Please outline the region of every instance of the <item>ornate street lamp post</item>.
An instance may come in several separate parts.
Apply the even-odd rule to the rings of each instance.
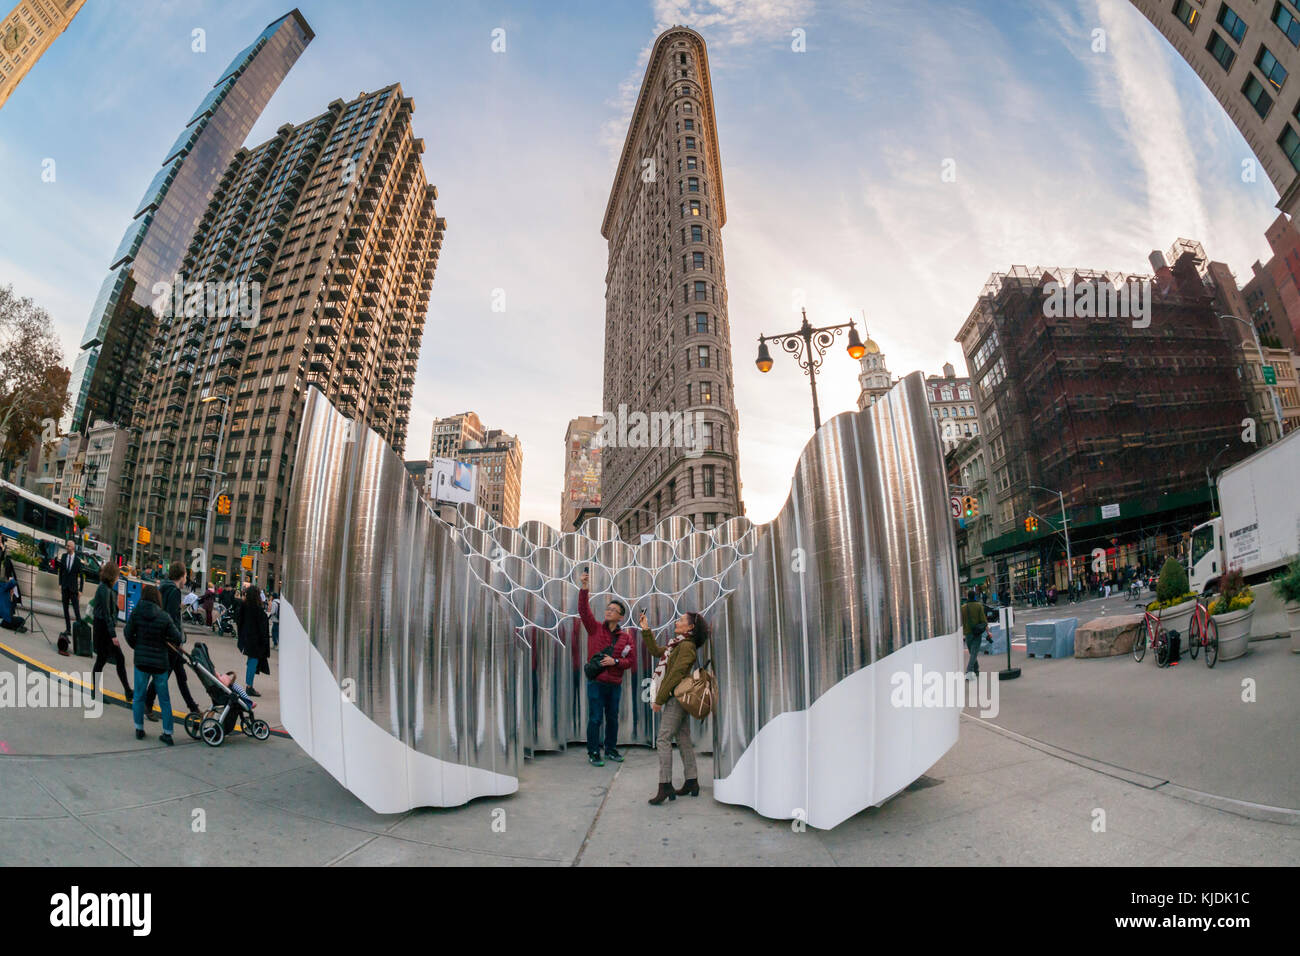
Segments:
[[[785,351],[794,355],[799,365],[810,378],[815,431],[820,428],[820,414],[816,384],[816,376],[827,350],[843,329],[849,328],[847,352],[855,360],[860,359],[865,352],[865,347],[858,335],[854,321],[837,325],[817,328],[811,326],[806,317],[806,310],[801,309],[802,323],[798,331],[770,336],[760,335],[756,366],[760,372],[766,373],[772,368],[773,362],[767,343],[772,342],[780,345]]]

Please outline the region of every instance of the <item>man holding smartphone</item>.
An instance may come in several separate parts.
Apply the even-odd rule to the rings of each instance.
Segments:
[[[585,568],[581,576],[578,604],[579,615],[588,637],[588,657],[600,656],[598,662],[602,668],[594,679],[589,679],[587,685],[588,718],[587,731],[587,745],[589,761],[593,766],[605,766],[601,754],[601,729],[604,724],[604,756],[619,763],[624,759],[617,749],[618,724],[623,674],[632,667],[635,659],[635,631],[631,629],[621,630],[620,625],[627,612],[626,606],[618,599],[611,599],[606,608],[603,622],[596,621],[589,604],[589,574]]]

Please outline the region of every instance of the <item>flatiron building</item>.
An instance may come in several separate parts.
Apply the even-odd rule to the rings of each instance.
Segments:
[[[704,39],[693,30],[673,26],[654,44],[617,168],[601,231],[608,243],[603,393],[604,413],[632,426],[607,430],[617,441],[602,440],[601,514],[615,521],[629,541],[651,531],[663,517],[683,515],[705,530],[743,512],[737,454],[737,421],[733,392],[731,345],[721,232],[726,213],[709,66]],[[636,427],[635,416],[678,415],[689,424],[690,438],[685,442]]]

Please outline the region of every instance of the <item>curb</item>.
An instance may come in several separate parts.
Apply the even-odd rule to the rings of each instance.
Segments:
[[[66,672],[60,671],[5,644],[0,641],[0,654],[33,670],[37,670],[62,683],[86,690],[92,689],[82,681],[75,679]],[[110,691],[101,686],[100,691],[105,705],[113,704],[128,710],[132,710],[132,704],[126,701],[125,696],[117,692]],[[292,739],[291,735],[282,728],[271,728],[271,736]],[[173,721],[183,725],[187,712],[173,711]]]
[[[1006,729],[963,712],[962,717],[981,727],[1034,749],[1090,770],[1154,791],[1159,791],[1177,799],[1258,821],[1300,827],[1300,810],[1254,803],[1183,787],[1168,780],[1118,766],[1084,755],[1078,754]]]

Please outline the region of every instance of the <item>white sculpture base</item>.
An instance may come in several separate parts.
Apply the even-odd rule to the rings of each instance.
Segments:
[[[961,706],[897,706],[893,703],[895,674],[906,674],[910,680],[918,663],[922,673],[952,674],[963,670],[961,632],[908,644],[891,655],[849,675],[817,699],[808,710],[784,713],[764,724],[726,779],[714,779],[713,796],[721,802],[748,806],[772,819],[801,819],[817,829],[830,829],[869,806],[878,806],[925,774],[958,740]]]
[[[290,603],[280,599],[279,687],[282,724],[296,742],[337,780],[376,813],[393,814],[419,807],[463,805],[475,797],[515,793],[518,789],[518,778],[439,759],[415,751],[364,715],[345,695],[320,653],[314,648]]]

